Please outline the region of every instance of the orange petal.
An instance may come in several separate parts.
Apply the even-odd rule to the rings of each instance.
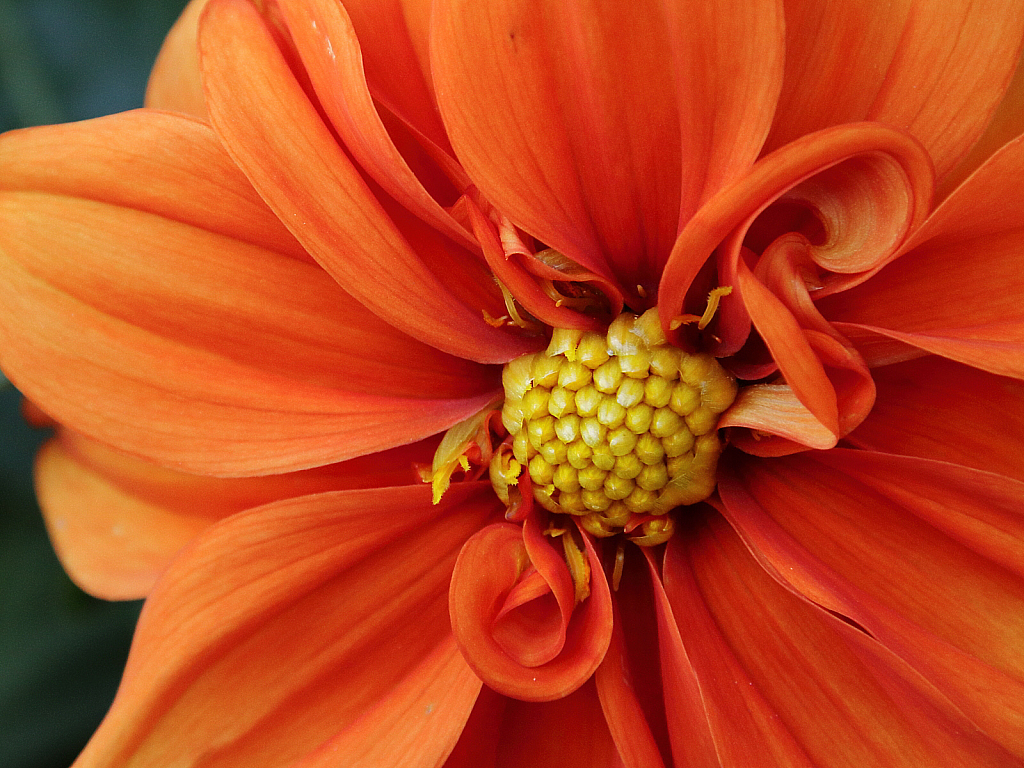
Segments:
[[[493,395],[495,371],[445,355],[390,328],[341,291],[326,273],[315,266],[152,214],[48,193],[4,192],[0,194],[0,260],[5,278],[0,284],[0,348],[5,370],[23,391],[59,421],[94,438],[155,461],[209,474],[263,474],[325,464],[420,439],[439,431],[479,410]]]
[[[181,112],[205,119],[207,112],[201,82],[197,41],[198,19],[209,0],[190,0],[188,4],[168,34],[158,54],[146,88],[145,105],[151,108]]]
[[[473,181],[489,201],[519,227],[603,279],[617,281],[622,294],[633,294],[638,283],[652,290],[661,264],[677,232],[681,170],[679,125],[671,68],[671,43],[658,3],[553,5],[535,0],[508,0],[486,3],[451,0],[435,5],[431,41],[431,64],[437,98],[454,149]]]
[[[1018,765],[1014,758],[948,705],[943,710],[902,678],[909,673],[881,647],[858,630],[784,589],[756,562],[742,542],[723,520],[714,514],[686,534],[675,536],[666,549],[664,582],[673,621],[693,665],[721,764],[741,766],[935,766],[962,765],[983,766]],[[672,722],[683,744],[685,722]]]
[[[256,9],[244,0],[216,0],[209,5],[200,26],[201,58],[211,121],[232,156],[274,210],[311,254],[361,303],[391,325],[439,349],[482,362],[504,362],[529,350],[530,345],[515,335],[491,327],[485,322],[481,305],[469,306],[445,282],[463,279],[457,270],[441,278],[432,271],[395,225],[328,130],[297,81]]]
[[[1024,467],[1020,455],[1021,436],[1024,432],[1024,414],[1020,406],[1024,399],[1024,385],[1019,381],[996,376],[940,358],[930,357],[875,369],[873,373],[879,396],[871,413],[862,425],[847,437],[849,443],[866,449],[945,461],[1024,480]]]
[[[63,429],[58,438],[44,446],[36,461],[36,485],[40,504],[55,551],[72,579],[88,593],[110,600],[143,598],[179,550],[213,522],[236,512],[280,499],[329,490],[413,484],[418,482],[413,462],[429,462],[435,443],[417,444],[312,470],[257,478],[215,478],[190,475],[144,462]]]
[[[1024,641],[1024,567],[1020,560],[1024,531],[1020,510],[1024,501],[1024,483],[947,463],[836,448],[828,452],[723,464],[719,490],[725,512],[746,542],[784,583],[830,611],[849,617],[919,673],[989,736],[1019,756],[1024,756],[1024,716],[1018,703],[1024,699],[1024,665],[1017,650]]]
[[[1024,214],[1020,206],[1005,203],[1016,193],[1024,166],[1024,138],[1017,138],[998,151],[940,205],[913,237],[911,249],[868,281],[848,291],[824,299],[820,305],[823,313],[832,320],[853,324],[864,332],[883,335],[899,342],[1002,375],[1024,378],[1024,317],[1020,297],[1024,291],[1024,276],[1020,268]]]
[[[82,122],[34,128],[5,134],[0,142],[0,189],[37,191],[101,201],[162,216],[312,263],[312,259],[273,214],[225,152],[211,128],[193,119],[146,110],[138,110]]]
[[[881,7],[871,0],[855,2],[804,1],[786,2],[786,73],[776,119],[768,144],[772,150],[804,134],[835,124],[867,120],[883,122],[909,131],[925,145],[941,177],[958,163],[985,129],[1013,73],[1024,36],[1024,14],[1020,5],[1009,0],[896,2]]]
[[[471,666],[487,685],[501,693],[528,701],[548,701],[566,696],[587,681],[597,667],[609,645],[612,621],[609,589],[591,541],[585,539],[591,572],[590,596],[573,611],[572,581],[564,561],[545,541],[525,543],[522,527],[499,522],[486,528],[469,540],[460,554],[451,585],[450,607],[453,630]],[[517,607],[518,615],[502,615],[504,605],[531,561],[548,584],[548,591],[531,590],[532,602]],[[553,633],[561,633],[565,640],[557,643],[557,655],[549,659]],[[516,623],[513,627],[501,626],[510,619]]]
[[[320,494],[278,503],[234,516],[207,530],[164,574],[143,610],[121,687],[112,709],[78,761],[77,768],[134,768],[201,763],[215,758],[220,766],[286,765],[305,758],[320,766],[334,743],[366,756],[375,765],[402,765],[390,749],[417,732],[416,755],[431,765],[440,763],[455,743],[480,688],[453,649],[447,613],[447,587],[459,547],[474,530],[499,511],[488,484],[459,484],[435,507],[426,486]],[[408,720],[410,733],[402,734],[399,722]]]
[[[358,38],[368,86],[374,99],[383,105],[417,133],[447,155],[451,155],[451,149],[434,99],[429,63],[428,36],[432,3],[428,0],[346,0],[344,7]]]
[[[971,148],[968,154],[961,163],[943,178],[939,190],[939,197],[944,198],[999,149],[1012,140],[1024,134],[1024,54],[1018,58],[1016,70],[1002,99],[985,132]]]
[[[818,449],[827,449],[835,446],[838,436],[829,430],[803,405],[789,386],[784,384],[755,384],[741,389],[736,400],[719,422],[719,427],[743,427],[753,430],[753,434],[743,438],[739,444],[745,451],[759,455],[777,455],[775,441],[766,439],[772,436],[778,436],[797,445]],[[729,439],[734,442],[739,435],[734,433]],[[764,448],[758,448],[763,441]]]

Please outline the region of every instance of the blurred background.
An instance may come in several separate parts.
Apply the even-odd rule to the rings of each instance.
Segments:
[[[50,546],[33,495],[31,474],[32,456],[47,435],[24,424],[19,413],[20,393],[0,378],[0,768],[68,768],[104,714],[114,695],[140,605],[133,603],[108,603],[86,596],[65,577]],[[40,124],[81,120],[141,106],[147,75],[164,35],[184,6],[184,0],[0,0],[0,132]]]

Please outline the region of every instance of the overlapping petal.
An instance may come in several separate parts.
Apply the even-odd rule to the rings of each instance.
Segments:
[[[689,532],[676,536],[667,546],[664,569],[664,589],[668,600],[659,607],[671,618],[699,686],[699,696],[715,745],[715,756],[706,761],[682,759],[681,765],[762,766],[946,766],[953,764],[1008,766],[1021,763],[949,706],[933,702],[915,686],[923,686],[873,640],[837,618],[792,594],[774,581],[722,519],[713,514]],[[700,754],[687,746],[689,722],[677,716],[669,721],[678,754]]]
[[[35,474],[38,497],[53,545],[66,571],[84,591],[107,600],[144,598],[177,553],[211,524],[231,514],[277,500],[331,490],[413,484],[419,481],[413,462],[429,463],[436,441],[402,447],[338,464],[299,472],[251,478],[217,478],[192,475],[165,468],[140,460],[63,429],[38,455]]]
[[[847,437],[851,445],[870,450],[939,460],[1024,480],[1024,467],[1020,455],[1020,437],[1024,432],[1024,384],[1017,380],[994,375],[941,358],[930,357],[873,369],[873,376],[878,389],[878,398],[871,413],[861,426]]]
[[[191,0],[166,37],[152,69],[146,90],[145,105],[150,108],[182,112],[206,119],[207,113],[201,82],[197,42],[198,20],[208,0]]]
[[[478,694],[479,682],[454,652],[447,616],[447,585],[461,543],[497,511],[493,495],[482,484],[465,484],[451,490],[439,506],[431,505],[429,487],[333,492],[286,501],[233,516],[205,532],[164,575],[144,609],[122,685],[113,708],[77,764],[77,768],[102,765],[165,766],[171,761],[228,766],[283,764],[306,758],[308,766],[322,764],[332,745],[373,734],[405,738],[394,725],[416,714],[418,728],[430,723],[417,747],[424,764],[438,764],[453,746]],[[370,743],[362,757],[377,765],[402,765],[385,743],[376,756]],[[264,662],[270,652],[276,663]]]
[[[840,449],[828,452],[730,464],[720,480],[719,491],[728,517],[765,566],[785,583],[822,607],[849,617],[930,682],[936,708],[948,699],[981,730],[1019,757],[1024,755],[1024,672],[1018,651],[1024,634],[1024,578],[1019,555],[1024,538],[1024,483],[943,462]]]
[[[781,28],[773,2],[701,9],[711,30],[696,24],[691,16],[659,3],[560,6],[526,1],[481,4],[455,1],[436,5],[431,42],[431,63],[439,105],[457,155],[488,200],[524,230],[603,278],[617,278],[621,292],[634,297],[637,284],[651,292],[676,234],[681,210],[688,216],[699,202],[756,156],[771,116],[772,97],[779,80]]]
[[[333,137],[300,86],[255,7],[241,0],[214,0],[207,9],[200,27],[201,60],[211,121],[231,155],[262,196],[306,249],[359,301],[388,324],[444,351],[482,362],[504,362],[529,350],[532,344],[487,324],[482,310],[501,300],[494,289],[487,290],[483,268],[473,269],[474,257],[467,251],[454,260],[463,268],[451,270],[446,259],[432,271],[429,250],[459,248],[423,225],[404,232],[389,215]]]

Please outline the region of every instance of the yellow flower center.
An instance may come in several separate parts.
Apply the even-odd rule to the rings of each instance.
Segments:
[[[503,369],[505,397],[501,421],[512,436],[515,461],[528,469],[535,500],[551,512],[580,516],[582,527],[597,537],[626,532],[635,543],[652,546],[667,540],[674,530],[670,509],[704,500],[714,491],[716,464],[722,448],[717,433],[718,416],[732,404],[737,392],[736,380],[708,354],[688,354],[666,343],[655,309],[639,317],[626,313],[613,320],[606,335],[556,328],[547,350],[515,359]]]

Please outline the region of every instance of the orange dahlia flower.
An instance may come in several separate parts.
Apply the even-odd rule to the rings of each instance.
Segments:
[[[148,596],[117,700],[77,764],[81,768],[143,766],[1007,766],[1024,764],[1024,153],[1023,3],[998,0],[558,3],[536,0],[212,0],[191,6],[166,41],[150,83],[147,109],[82,123],[14,132],[0,139],[0,357],[6,373],[60,428],[38,459],[38,491],[55,546],[71,575],[89,592],[112,599]]]

